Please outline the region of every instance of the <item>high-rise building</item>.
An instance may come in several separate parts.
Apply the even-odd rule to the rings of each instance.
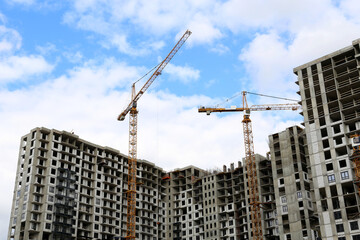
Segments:
[[[309,161],[307,155],[306,139],[305,130],[297,126],[292,126],[281,132],[270,135],[269,140],[273,176],[274,180],[273,185],[275,192],[276,205],[280,239],[310,239],[315,240],[318,235],[317,229],[318,223],[316,215],[316,207],[313,203],[312,183],[311,178],[311,172],[309,168]]]
[[[316,207],[319,220],[319,231],[321,239],[328,239],[351,240],[360,239],[360,232],[359,225],[360,211],[359,206],[360,200],[356,185],[354,185],[355,177],[353,169],[353,164],[349,158],[352,153],[350,138],[352,134],[360,132],[360,82],[359,78],[360,62],[359,38],[349,46],[295,68],[294,72],[298,77],[297,83],[300,88],[301,103],[303,110],[304,122],[310,167],[313,186],[315,209]]]
[[[18,162],[8,238],[21,240],[50,239],[114,239],[114,237],[126,235],[126,215],[127,201],[126,197],[128,165],[126,156],[111,148],[98,146],[81,139],[75,134],[63,131],[51,130],[44,128],[37,128],[21,138],[21,143]],[[152,163],[139,159],[137,177],[140,184],[137,187],[137,200],[136,236],[140,239],[160,239],[165,237],[165,200],[165,188],[161,183],[164,171]]]
[[[127,200],[128,158],[117,150],[97,145],[84,140],[73,133],[44,128],[34,129],[21,138],[20,148],[8,237],[9,240],[29,240],[42,239],[46,240],[89,239],[119,239],[126,236]],[[179,239],[200,240],[209,239],[218,240],[251,239],[251,224],[246,169],[239,161],[237,168],[232,163],[228,169],[225,165],[222,170],[204,170],[191,166],[167,172],[145,160],[137,160],[136,231],[136,239]],[[269,160],[256,154],[257,173],[261,198],[264,203],[264,211],[262,215],[263,231],[267,239],[273,239],[277,235],[276,216],[270,164]]]

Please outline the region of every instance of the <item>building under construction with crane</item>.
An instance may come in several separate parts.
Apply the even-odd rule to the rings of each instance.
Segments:
[[[97,145],[89,142],[72,133],[42,127],[33,129],[21,139],[9,229],[8,239],[152,239],[189,239],[193,240],[214,239],[230,240],[241,239],[317,239],[360,240],[360,198],[360,136],[360,55],[359,40],[353,41],[352,45],[293,69],[298,78],[300,101],[304,118],[303,127],[294,126],[269,136],[269,154],[265,157],[255,154],[251,128],[250,111],[295,110],[299,108],[298,104],[248,106],[244,91],[242,108],[199,108],[199,112],[244,112],[245,157],[243,161],[218,170],[208,171],[190,166],[168,172],[148,161],[137,159],[137,101],[179,49],[192,32],[187,31],[137,94],[134,87],[132,100],[126,109],[119,115],[118,120],[123,120],[129,112],[130,118],[129,155],[125,155],[114,149]]]
[[[8,239],[52,239],[56,240],[77,239],[126,239],[128,230],[127,226],[128,204],[127,199],[130,158],[114,149],[97,145],[82,139],[73,133],[40,127],[33,129],[21,139],[15,190]],[[210,172],[191,166],[168,172],[148,161],[138,159],[136,163],[136,192],[135,239],[142,239],[251,239],[251,226],[249,198],[246,169],[242,162]],[[266,239],[274,239],[278,232],[272,174],[269,159],[255,154],[258,180],[261,184],[259,191],[260,198],[267,203],[263,210],[263,232]]]

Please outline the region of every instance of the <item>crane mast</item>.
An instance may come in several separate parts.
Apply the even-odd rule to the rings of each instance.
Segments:
[[[138,117],[137,102],[144,93],[150,86],[156,78],[160,75],[162,71],[185,42],[191,34],[191,31],[187,30],[180,39],[167,56],[159,65],[151,76],[137,94],[135,88],[135,82],[132,86],[132,96],[131,101],[128,106],[117,118],[119,121],[123,121],[129,112],[129,149],[128,172],[128,179],[127,202],[127,231],[126,238],[131,240],[135,240],[136,209],[136,183],[137,161],[137,121]]]
[[[250,116],[250,111],[257,111],[280,110],[298,110],[301,106],[297,104],[278,104],[256,105],[249,107],[247,101],[246,94],[250,92],[242,91],[242,99],[243,107],[241,108],[231,107],[233,108],[207,107],[200,107],[198,110],[199,113],[205,113],[208,115],[213,112],[236,112],[240,111],[245,113],[242,121],[243,125],[244,140],[245,154],[246,166],[248,178],[249,193],[250,207],[250,214],[251,218],[253,239],[255,240],[259,240],[263,239],[261,220],[261,211],[260,213],[261,204],[259,194],[257,176],[257,172],[255,159],[253,138],[252,127]]]
[[[261,215],[260,208],[260,202],[259,197],[257,177],[256,164],[255,160],[253,139],[251,119],[250,118],[250,110],[247,103],[246,97],[246,93],[244,90],[242,99],[243,103],[243,108],[245,108],[245,112],[243,120],[244,143],[245,151],[246,167],[248,175],[249,194],[251,215],[252,228],[253,238],[254,240],[258,240],[262,239]]]

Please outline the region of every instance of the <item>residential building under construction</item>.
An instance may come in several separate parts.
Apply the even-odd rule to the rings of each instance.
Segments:
[[[128,165],[128,158],[115,149],[99,146],[81,139],[76,134],[42,127],[34,129],[28,134],[22,137],[21,141],[10,222],[8,239],[119,239],[126,236],[127,204],[126,200]],[[232,164],[228,169],[225,165],[222,170],[207,171],[191,166],[168,172],[145,160],[139,160],[137,164],[136,225],[136,239],[191,239],[195,240],[210,239],[247,239],[251,238],[246,173],[244,166],[239,162],[236,167]],[[269,202],[264,213],[264,231],[269,238],[277,235],[275,220],[275,205],[270,203],[274,200],[269,160],[256,154],[256,161],[259,166],[259,180],[262,184],[260,192],[264,200]]]
[[[354,40],[352,45],[295,68],[294,72],[298,78],[299,92],[304,120],[301,126],[293,126],[269,136],[269,154],[265,157],[255,154],[256,176],[261,214],[261,230],[263,239],[304,239],[313,240],[318,239],[359,240],[360,200],[359,196],[360,176],[360,159],[355,156],[353,136],[360,133],[360,53],[359,40]],[[32,130],[21,139],[9,228],[8,239],[120,239],[127,236],[129,157],[112,148],[100,146],[82,139],[73,133],[40,127]],[[248,181],[247,160],[211,171],[189,166],[167,172],[149,161],[138,159],[136,163],[136,210],[135,239],[188,239],[192,240],[215,239],[229,240],[253,238]]]
[[[303,110],[304,122],[308,155],[310,165],[312,184],[312,192],[314,204],[319,221],[318,227],[321,239],[353,239],[360,239],[359,219],[360,215],[359,206],[360,202],[356,176],[353,170],[354,164],[350,159],[352,152],[351,136],[360,133],[360,81],[359,77],[360,63],[360,51],[359,47],[360,39],[352,41],[352,45],[295,68],[294,72],[298,77],[299,93],[301,97],[301,103]]]

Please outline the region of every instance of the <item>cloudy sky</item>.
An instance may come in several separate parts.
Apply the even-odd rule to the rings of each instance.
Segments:
[[[293,68],[333,51],[351,45],[351,41],[360,37],[360,4],[355,0],[292,0],[252,0],[197,0],[170,1],[166,0],[143,1],[137,0],[74,0],[70,1],[0,0],[0,150],[1,154],[0,187],[3,196],[0,200],[0,239],[6,239],[15,177],[20,137],[36,127],[44,127],[70,131],[89,141],[118,149],[126,155],[128,151],[128,118],[123,122],[116,121],[117,115],[129,104],[131,84],[163,60],[187,28],[194,32],[185,44],[138,103],[139,114],[138,133],[138,157],[153,162],[167,170],[192,164],[205,169],[218,168],[240,160],[244,157],[241,113],[203,115],[196,112],[199,105],[211,106],[221,103],[226,107],[232,105],[241,105],[241,98],[225,101],[242,90],[276,96],[298,99]],[[255,151],[264,155],[268,150],[267,136],[302,121],[298,112],[284,112],[252,113]],[[282,103],[278,100],[248,95],[248,103],[253,104]],[[137,84],[139,90],[146,78]]]

